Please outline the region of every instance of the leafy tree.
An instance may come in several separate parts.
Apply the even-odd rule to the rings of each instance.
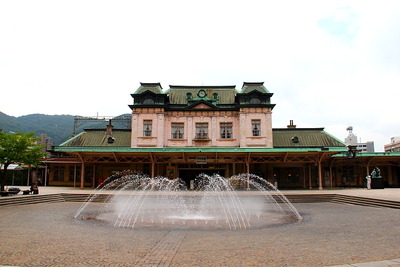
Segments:
[[[1,191],[4,191],[7,169],[10,164],[27,164],[37,166],[39,162],[40,158],[42,158],[46,155],[43,151],[43,147],[36,142],[40,139],[35,137],[34,136],[34,132],[28,133],[26,134],[19,132],[15,134],[7,134],[0,131],[0,165],[3,165],[4,169],[2,175],[0,175],[0,187]]]

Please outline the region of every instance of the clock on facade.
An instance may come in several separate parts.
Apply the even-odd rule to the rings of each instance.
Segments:
[[[206,91],[202,89],[203,90],[199,90],[197,95],[199,96],[197,97],[203,98],[207,96],[207,95]]]

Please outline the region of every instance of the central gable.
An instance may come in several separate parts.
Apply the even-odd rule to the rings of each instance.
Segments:
[[[203,110],[207,109],[208,110],[212,109],[214,110],[218,109],[217,107],[209,102],[202,100],[198,101],[197,101],[186,107],[185,110],[197,110],[195,109]]]
[[[203,103],[199,103],[201,104],[198,104],[192,107],[192,109],[207,109],[211,107]]]

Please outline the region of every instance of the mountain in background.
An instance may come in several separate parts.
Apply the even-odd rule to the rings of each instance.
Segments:
[[[64,142],[73,136],[74,130],[74,120],[75,116],[71,115],[54,115],[34,114],[26,115],[18,117],[10,116],[4,113],[0,112],[0,130],[6,133],[21,132],[25,133],[34,132],[36,136],[40,137],[41,134],[46,134],[48,138],[52,139],[54,145],[58,145]],[[92,121],[78,123],[77,131],[75,132],[79,133],[83,131],[83,129],[96,128],[105,128],[109,121],[103,120],[94,120]],[[130,125],[127,125],[117,120],[111,124],[117,129],[122,128],[130,128]],[[124,114],[114,118],[124,117],[124,118],[132,116],[129,114]]]

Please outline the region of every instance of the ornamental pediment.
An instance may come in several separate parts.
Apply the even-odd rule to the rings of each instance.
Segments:
[[[192,107],[192,109],[209,109],[210,107],[210,106],[203,103],[199,103],[201,104],[198,104]]]
[[[209,102],[202,100],[201,100],[193,103],[186,108],[184,109],[188,109],[192,110],[195,109],[199,110],[204,109],[210,110],[211,109],[219,109],[216,106]]]

